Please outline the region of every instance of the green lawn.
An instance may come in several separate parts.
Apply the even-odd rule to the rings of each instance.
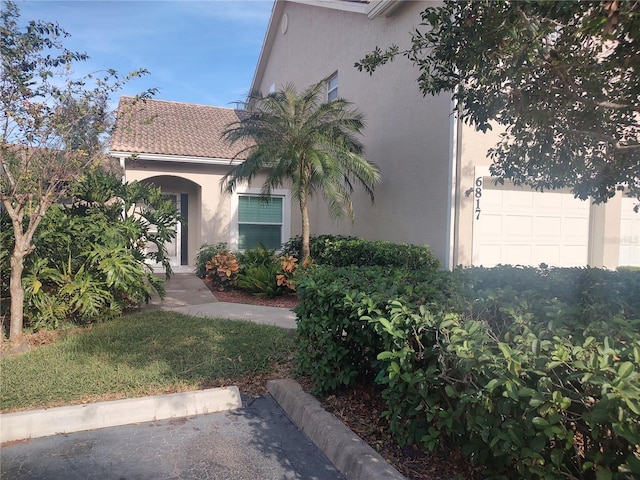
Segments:
[[[104,323],[19,356],[2,358],[0,364],[2,379],[0,397],[0,411],[3,412],[100,400],[133,397],[234,384],[234,379],[268,372],[276,363],[286,361],[293,349],[292,333],[284,329],[240,321],[200,318],[164,311],[152,311],[124,316],[116,320]]]

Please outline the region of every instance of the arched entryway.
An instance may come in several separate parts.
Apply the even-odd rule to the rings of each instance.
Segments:
[[[200,233],[201,205],[201,186],[190,180],[172,175],[158,175],[141,180],[142,183],[150,183],[160,188],[164,194],[169,195],[174,201],[183,219],[178,226],[176,239],[167,246],[172,267],[187,266],[193,266],[198,247],[201,243]]]

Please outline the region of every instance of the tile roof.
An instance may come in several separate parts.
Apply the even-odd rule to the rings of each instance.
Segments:
[[[111,139],[111,151],[158,154],[195,157],[231,159],[248,144],[237,143],[232,146],[221,138],[221,134],[230,123],[238,121],[245,112],[243,110],[152,99],[134,102],[134,97],[122,96],[120,100],[117,117],[116,128]],[[240,154],[235,158],[242,159],[246,158],[246,154]]]

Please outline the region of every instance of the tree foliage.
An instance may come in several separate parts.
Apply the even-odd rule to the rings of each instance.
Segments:
[[[153,186],[136,182],[124,183],[115,175],[93,170],[68,186],[69,196],[64,203],[56,203],[49,208],[33,238],[34,250],[24,261],[25,268],[22,282],[25,289],[24,317],[26,326],[33,330],[57,327],[61,322],[72,321],[83,323],[101,321],[120,314],[127,307],[148,301],[153,292],[163,296],[164,291],[161,279],[154,274],[152,264],[163,264],[168,275],[171,271],[167,257],[166,243],[175,238],[178,214],[174,203]],[[7,293],[8,250],[14,241],[9,234],[7,214],[0,215],[1,246],[0,251],[0,296],[4,299]]]
[[[418,85],[424,95],[451,92],[461,119],[483,131],[491,130],[493,124],[503,125],[507,129],[491,152],[491,175],[542,190],[570,187],[576,196],[583,199],[590,197],[596,202],[605,202],[623,188],[631,197],[640,198],[640,1],[540,1],[446,0],[442,6],[430,7],[423,11],[421,25],[412,35],[412,46],[404,53],[419,69]],[[402,52],[396,45],[384,50],[377,48],[355,66],[370,73]]]
[[[249,145],[240,152],[248,152],[248,158],[222,178],[222,185],[232,193],[242,181],[251,182],[259,173],[266,172],[266,179],[262,186],[263,197],[268,198],[272,190],[290,181],[294,198],[299,202],[302,219],[302,232],[303,242],[301,256],[302,263],[309,257],[309,219],[307,207],[308,199],[316,194],[322,195],[327,203],[332,217],[337,218],[347,215],[353,218],[353,209],[351,198],[356,183],[362,185],[373,202],[375,185],[381,178],[378,168],[363,157],[363,147],[358,137],[364,128],[363,116],[352,108],[344,98],[322,103],[321,98],[325,91],[325,84],[321,82],[309,87],[299,94],[292,85],[263,97],[260,93],[250,95],[249,104],[253,106],[240,120],[229,125],[222,136],[230,142],[249,141]]]
[[[115,71],[110,70],[82,78],[72,78],[73,63],[89,59],[85,53],[71,51],[64,47],[64,39],[69,36],[56,22],[30,21],[21,27],[19,10],[15,2],[5,1],[0,12],[0,184],[0,199],[11,220],[14,236],[14,249],[11,256],[11,340],[18,340],[22,330],[24,293],[21,286],[24,258],[34,250],[33,236],[49,208],[65,195],[69,182],[79,177],[87,167],[99,161],[103,153],[103,144],[112,124],[109,109],[109,96],[129,80],[147,72],[141,70],[120,78]],[[144,98],[152,94],[151,89],[140,96]]]

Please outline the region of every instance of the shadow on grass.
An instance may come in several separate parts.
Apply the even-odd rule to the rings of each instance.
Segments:
[[[293,348],[292,332],[283,329],[241,321],[199,318],[165,311],[150,311],[126,316],[95,327],[90,330],[18,357],[2,359],[3,381],[0,405],[3,411],[58,404],[62,402],[77,403],[82,400],[111,395],[115,398],[139,396],[191,389],[198,389],[231,384],[235,378],[268,372],[274,363],[284,360]]]

